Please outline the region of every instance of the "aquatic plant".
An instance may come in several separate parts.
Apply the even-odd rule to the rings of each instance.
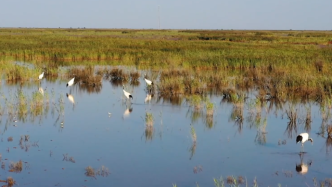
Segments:
[[[74,77],[75,77],[75,81],[76,83],[79,82],[80,88],[83,84],[85,86],[100,87],[101,85],[102,77],[104,76],[97,74],[95,74],[95,70],[94,66],[90,65],[79,68],[81,67],[78,67],[70,68],[67,73],[67,77],[68,79]]]
[[[17,173],[22,171],[23,167],[23,164],[21,160],[19,161],[15,163],[16,162],[11,162],[9,166],[10,171],[14,172],[18,172]]]
[[[86,170],[85,174],[86,176],[95,178],[95,173],[94,169],[90,166],[89,166],[85,168],[85,172]]]
[[[209,116],[213,116],[214,110],[214,104],[207,99],[205,102],[206,108],[206,115]]]
[[[109,175],[110,173],[109,169],[107,167],[103,166],[100,166],[102,167],[98,169],[96,173],[96,175],[97,175],[105,177]]]
[[[193,143],[196,143],[197,139],[197,137],[195,129],[191,124],[191,131],[190,132]]]
[[[287,132],[289,138],[292,138],[293,132],[293,130],[296,135],[297,133],[297,117],[298,119],[297,109],[296,109],[292,106],[288,109],[290,110],[286,110],[286,113],[289,120],[287,127],[285,132]]]
[[[224,181],[222,175],[219,179],[213,178],[215,187],[224,187]]]
[[[11,177],[7,177],[7,181],[6,179],[7,185],[9,187],[11,187],[16,184],[16,181]]]
[[[146,112],[145,118],[145,122],[146,126],[150,126],[149,127],[153,126],[154,122],[153,114],[148,112]]]

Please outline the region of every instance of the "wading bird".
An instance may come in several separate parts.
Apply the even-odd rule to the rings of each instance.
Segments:
[[[74,82],[75,77],[71,79],[66,85],[66,87],[71,86],[75,83]]]
[[[38,76],[38,80],[41,80],[43,77],[44,76],[44,72],[43,72]]]
[[[149,86],[153,85],[153,82],[151,80],[147,79],[147,75],[145,73],[144,78],[144,79],[147,85]]]
[[[313,139],[311,138],[309,138],[309,134],[307,133],[302,133],[298,135],[296,139],[296,143],[297,143],[301,142],[302,146],[303,149],[303,144],[307,141],[311,141],[309,142],[313,143]]]
[[[150,86],[154,83],[152,81],[145,78],[144,78],[147,85]]]
[[[131,99],[129,98],[133,99],[133,97],[129,92],[125,91],[124,86],[123,87],[123,92],[127,99]]]

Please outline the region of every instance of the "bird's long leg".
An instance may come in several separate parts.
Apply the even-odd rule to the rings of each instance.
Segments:
[[[304,147],[302,142],[301,148],[301,152],[304,153]]]

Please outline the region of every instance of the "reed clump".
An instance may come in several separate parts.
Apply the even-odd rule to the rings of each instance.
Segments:
[[[102,176],[105,177],[111,174],[111,173],[107,167],[103,166],[101,166],[101,168],[97,170],[96,175]]]
[[[89,166],[85,168],[85,172],[86,170],[85,174],[86,176],[95,178],[95,170],[90,166]]]
[[[145,119],[145,125],[146,123],[145,130],[145,134],[146,140],[152,140],[153,136],[154,128],[154,121],[153,114],[148,112],[146,112]]]
[[[95,75],[93,66],[86,66],[83,68],[72,68],[68,71],[67,76],[69,78],[75,77],[75,82],[80,82],[80,84],[87,86],[100,87],[102,84],[102,76],[97,74],[98,75]]]
[[[129,75],[123,71],[124,70],[117,68],[112,69],[109,73],[109,77],[113,80],[117,80],[128,81],[129,79]]]
[[[10,171],[14,172],[18,172],[17,173],[22,171],[23,167],[23,164],[21,160],[19,161],[15,163],[16,162],[11,162],[11,164],[9,166]]]
[[[7,177],[6,183],[7,181],[7,186],[10,187],[14,186],[16,183],[16,181],[11,177]]]
[[[326,128],[327,133],[328,137],[332,138],[332,125],[330,124],[331,125],[327,125]]]
[[[136,71],[132,71],[131,73],[130,71],[129,78],[130,76],[130,81],[131,85],[133,85],[138,86],[140,82],[139,83],[140,73]]]
[[[208,98],[205,103],[206,109],[206,115],[209,116],[213,116],[214,112],[214,105]]]

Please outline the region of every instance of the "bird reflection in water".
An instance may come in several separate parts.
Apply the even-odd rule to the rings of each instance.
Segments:
[[[69,101],[73,104],[75,104],[74,96],[70,94],[67,93],[66,95]]]
[[[304,163],[303,160],[304,153],[300,153],[300,155],[299,153],[301,161],[300,164],[296,164],[296,170],[299,174],[304,175],[308,172],[309,169],[310,168],[308,167],[312,165],[312,161],[308,161],[307,163]]]
[[[44,89],[41,87],[40,86],[38,90],[40,94],[44,96]]]
[[[133,108],[131,107],[128,108],[127,107],[123,114],[123,118],[124,118],[128,117],[133,110]]]
[[[147,94],[147,95],[145,99],[145,103],[150,102],[153,96],[152,94]]]

